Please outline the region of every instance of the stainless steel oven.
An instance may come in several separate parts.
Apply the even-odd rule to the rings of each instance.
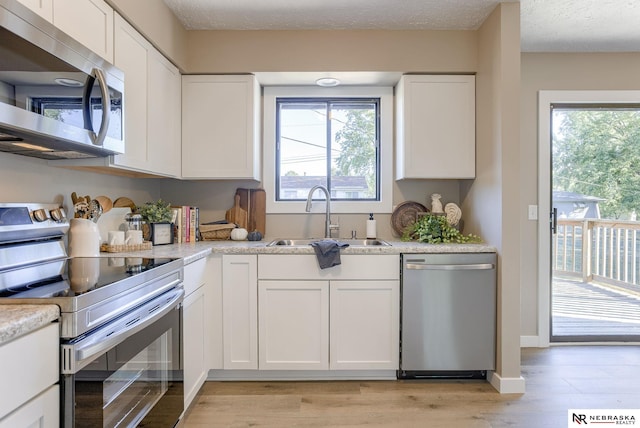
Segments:
[[[183,264],[180,259],[106,256],[102,257],[67,257],[62,239],[68,228],[68,223],[59,207],[53,205],[0,203],[0,304],[55,304],[60,307],[61,397],[61,427],[174,427],[184,410],[182,336]]]
[[[61,391],[64,419],[62,427],[129,427],[134,426],[173,427],[183,412],[183,395],[182,372],[180,367],[181,353],[181,289],[159,297],[129,313],[113,324],[109,324],[88,335],[62,343],[62,350],[64,357]]]

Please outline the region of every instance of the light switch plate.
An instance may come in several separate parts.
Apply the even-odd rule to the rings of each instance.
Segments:
[[[538,206],[536,205],[529,205],[528,208],[528,219],[531,220],[537,220],[538,218]]]

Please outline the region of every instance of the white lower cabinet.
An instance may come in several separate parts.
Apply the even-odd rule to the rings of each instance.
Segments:
[[[267,281],[258,282],[259,365],[259,369],[272,370],[327,370],[329,366],[329,281]]]
[[[258,255],[258,320],[259,369],[299,370],[397,370],[399,361],[399,257],[395,255],[343,255],[341,266],[324,270],[319,269],[314,255]]]
[[[14,428],[18,427],[41,428],[50,428],[59,427],[59,410],[60,406],[59,389],[59,385],[54,385],[19,408],[4,418],[0,419],[0,428]]]
[[[346,281],[337,280],[330,283],[330,368],[334,370],[347,369],[397,369],[399,365],[399,282],[394,280]]]
[[[257,332],[258,328],[257,319],[258,314],[257,269],[257,255],[228,255],[224,254],[222,259],[223,279],[222,285],[223,319],[223,369],[258,369],[258,339]]]
[[[183,304],[183,334],[184,356],[183,362],[184,378],[184,400],[185,410],[189,406],[206,380],[209,368],[208,342],[207,337],[211,324],[209,316],[211,312],[207,307],[208,298],[211,293],[209,277],[210,276],[208,260],[204,258],[184,266],[184,280],[185,298]]]
[[[206,378],[206,374],[204,352],[204,341],[205,327],[204,323],[205,305],[205,295],[203,287],[202,286],[185,298],[183,305],[184,359],[184,399],[185,409],[189,406]]]
[[[46,428],[59,426],[59,387],[57,383],[59,379],[59,323],[53,323],[0,346],[0,376],[3,386],[0,390],[0,428],[29,427],[41,427]]]

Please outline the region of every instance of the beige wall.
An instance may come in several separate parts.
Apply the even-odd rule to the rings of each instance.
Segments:
[[[520,236],[519,167],[512,159],[519,159],[519,90],[520,84],[519,3],[503,3],[497,7],[479,30],[479,61],[477,77],[477,179],[462,184],[461,194],[463,212],[470,212],[468,221],[473,230],[477,230],[491,244],[498,248],[498,339],[497,374],[503,379],[520,379],[520,286],[519,279],[520,251]]]
[[[69,215],[72,211],[71,193],[76,191],[78,195],[88,195],[92,197],[103,195],[115,199],[121,196],[129,197],[139,204],[160,198],[160,189],[157,185],[158,179],[151,179],[143,180],[70,170],[48,166],[46,161],[38,159],[4,153],[0,153],[0,202],[36,202],[61,204]]]
[[[520,133],[521,148],[520,153],[521,181],[520,186],[521,192],[520,201],[523,207],[529,204],[537,204],[538,196],[538,164],[535,160],[538,156],[538,111],[537,95],[539,90],[613,90],[640,89],[640,53],[560,53],[523,53],[521,60],[522,65]],[[538,283],[537,262],[538,258],[537,231],[537,223],[533,221],[522,221],[521,240],[522,262],[520,270],[522,289],[521,318],[523,336],[537,336],[538,310]],[[542,219],[547,213],[539,213]]]
[[[476,31],[350,31],[191,31],[188,35],[188,73],[220,73],[298,71],[390,71],[413,72],[475,72],[477,62]]]

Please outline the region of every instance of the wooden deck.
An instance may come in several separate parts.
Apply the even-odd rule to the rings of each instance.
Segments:
[[[552,341],[640,341],[640,292],[636,294],[623,292],[603,284],[587,283],[576,280],[553,277],[552,314]]]

